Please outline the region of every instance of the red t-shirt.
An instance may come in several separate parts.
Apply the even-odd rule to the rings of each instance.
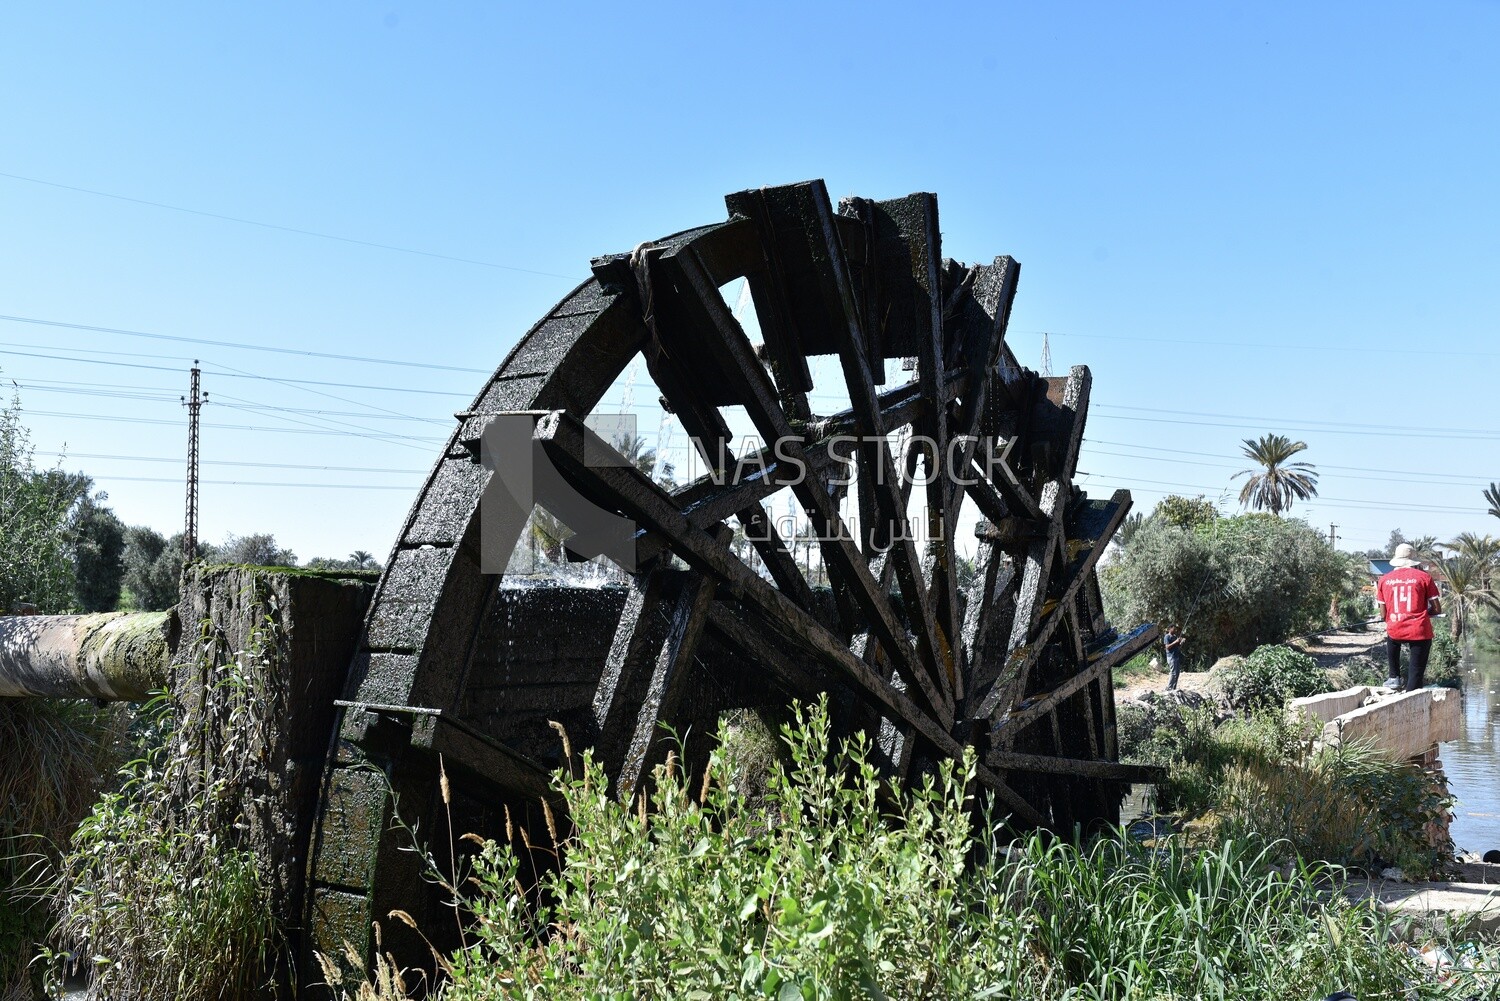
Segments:
[[[1379,579],[1376,590],[1376,600],[1384,604],[1386,629],[1389,638],[1399,640],[1426,640],[1434,638],[1433,626],[1428,611],[1428,599],[1439,598],[1439,591],[1433,579],[1427,572],[1415,567],[1403,567],[1394,569]]]

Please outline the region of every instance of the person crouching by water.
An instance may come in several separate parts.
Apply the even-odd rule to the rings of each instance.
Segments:
[[[1378,580],[1375,599],[1383,614],[1387,635],[1387,652],[1390,678],[1397,679],[1399,690],[1413,691],[1423,687],[1434,633],[1431,617],[1441,613],[1438,588],[1431,575],[1426,572],[1409,544],[1398,545],[1391,559],[1393,569]],[[1408,667],[1403,684],[1400,672],[1400,649],[1403,643],[1408,646]]]
[[[1166,690],[1171,691],[1177,688],[1183,660],[1182,647],[1185,641],[1178,624],[1172,623],[1167,626],[1163,638],[1163,644],[1170,673]]]

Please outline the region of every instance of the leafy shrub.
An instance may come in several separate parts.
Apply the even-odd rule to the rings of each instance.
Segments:
[[[1108,607],[1116,624],[1179,621],[1185,628],[1189,661],[1209,664],[1223,655],[1245,652],[1325,625],[1332,597],[1343,592],[1348,574],[1348,561],[1305,522],[1258,514],[1219,518],[1190,530],[1150,519],[1101,576]]]
[[[1172,693],[1147,693],[1139,699],[1120,702],[1116,708],[1117,739],[1121,760],[1143,763],[1171,764],[1191,757],[1212,732],[1218,721],[1209,700],[1198,693],[1178,690]]]
[[[654,813],[636,812],[610,798],[601,768],[586,754],[579,776],[559,775],[577,831],[563,846],[567,866],[548,878],[541,908],[533,912],[519,884],[520,864],[510,847],[487,843],[474,866],[473,893],[464,901],[475,917],[469,945],[446,959],[449,1001],[485,999],[763,998],[992,998],[1095,1001],[1179,997],[1266,1001],[1321,996],[1338,986],[1365,996],[1439,997],[1410,958],[1386,945],[1390,925],[1375,908],[1322,892],[1336,871],[1301,863],[1276,871],[1282,850],[1237,840],[1192,853],[1174,838],[1152,848],[1104,838],[1084,848],[1041,834],[1004,847],[989,825],[978,825],[969,787],[972,761],[941,766],[931,781],[891,806],[858,740],[837,751],[829,745],[827,711],[818,707],[784,730],[791,763],[775,766],[764,803],[749,802],[717,755],[704,782],[690,781],[671,763],[655,772]],[[336,983],[346,998],[389,1001],[404,991],[387,967],[375,984]]]
[[[1388,678],[1388,667],[1384,662],[1365,655],[1356,655],[1341,660],[1330,675],[1330,684],[1335,690],[1359,686],[1381,687]]]
[[[19,600],[35,604],[45,613],[64,612],[73,606],[74,568],[68,520],[70,512],[87,489],[88,477],[64,472],[60,465],[47,469],[36,469],[30,433],[21,422],[21,403],[17,395],[7,405],[0,407],[0,553],[4,553],[0,569],[0,614],[8,614]]]
[[[1428,684],[1453,688],[1462,688],[1462,648],[1446,629],[1437,629],[1430,654],[1426,680]]]
[[[1284,707],[1291,699],[1304,697],[1326,690],[1327,676],[1312,657],[1283,645],[1266,645],[1258,648],[1237,664],[1224,671],[1219,680],[1224,695],[1231,707],[1240,710]]]
[[[1193,529],[1211,524],[1220,517],[1217,506],[1200,495],[1195,498],[1188,498],[1178,495],[1169,495],[1161,500],[1152,511],[1151,519],[1182,529]]]
[[[1157,809],[1194,817],[1212,813],[1220,808],[1226,771],[1238,765],[1285,764],[1302,760],[1308,752],[1311,736],[1302,722],[1277,709],[1231,716],[1216,725],[1208,726],[1201,720],[1176,747],[1174,757],[1160,761],[1171,766],[1166,780],[1157,787]]]
[[[1353,595],[1347,595],[1339,599],[1338,610],[1338,627],[1350,631],[1364,631],[1375,614],[1375,607],[1373,599],[1369,594],[1362,592]]]
[[[1348,744],[1321,748],[1309,760],[1265,760],[1241,762],[1227,771],[1217,812],[1227,836],[1282,842],[1298,856],[1377,870],[1392,863],[1418,879],[1438,876],[1453,860],[1453,845],[1444,827],[1433,823],[1453,802],[1433,774],[1408,763],[1394,762],[1368,745]]]

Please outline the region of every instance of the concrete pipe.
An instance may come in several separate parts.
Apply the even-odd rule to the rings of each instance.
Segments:
[[[168,663],[179,631],[175,609],[164,612],[121,613],[45,616],[0,616],[0,697],[42,697],[91,698],[109,701],[140,701],[167,683]]]

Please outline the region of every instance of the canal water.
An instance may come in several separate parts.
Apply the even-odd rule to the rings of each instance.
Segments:
[[[1440,745],[1440,758],[1449,782],[1450,792],[1457,798],[1451,832],[1456,847],[1462,851],[1479,853],[1500,848],[1500,654],[1489,651],[1473,653],[1466,665],[1463,694],[1464,727],[1461,739]]]

